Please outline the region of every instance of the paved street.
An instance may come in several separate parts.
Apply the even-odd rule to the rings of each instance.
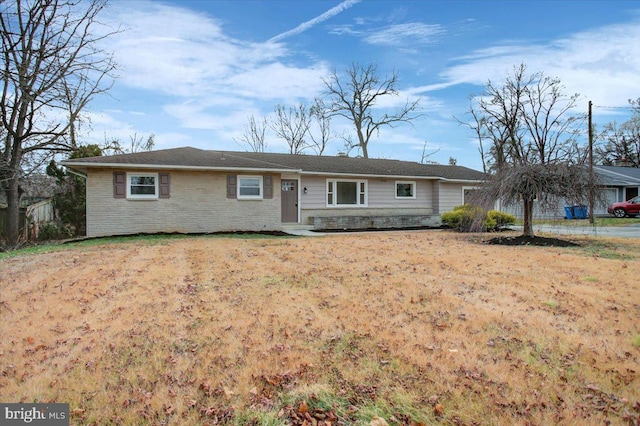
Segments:
[[[622,227],[604,227],[582,226],[572,226],[559,224],[561,225],[534,225],[534,232],[541,232],[565,235],[585,235],[606,236],[632,238],[640,238],[640,223]],[[523,226],[511,226],[512,229],[521,231]]]

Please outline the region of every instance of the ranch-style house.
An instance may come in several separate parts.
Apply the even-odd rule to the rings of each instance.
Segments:
[[[424,164],[397,160],[353,158],[345,156],[322,156],[205,150],[189,147],[117,155],[66,160],[61,164],[87,178],[87,236],[93,237],[142,233],[208,233],[232,231],[280,231],[295,228],[314,230],[429,227],[440,225],[440,215],[465,202],[465,194],[477,187],[484,179],[484,173],[460,166]]]

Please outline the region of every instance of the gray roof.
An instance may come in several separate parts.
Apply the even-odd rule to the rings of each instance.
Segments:
[[[330,175],[384,176],[424,178],[434,178],[465,181],[480,181],[485,179],[484,173],[461,166],[422,164],[416,162],[382,159],[369,159],[338,156],[293,155],[289,154],[205,150],[189,147],[178,148],[119,155],[84,158],[62,161],[63,165],[82,171],[98,167],[120,168],[191,169],[253,171],[267,171]]]
[[[594,171],[598,174],[601,183],[607,186],[640,186],[640,168],[613,166],[599,166],[594,166]]]

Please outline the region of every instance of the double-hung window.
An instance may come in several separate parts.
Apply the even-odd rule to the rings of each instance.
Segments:
[[[127,198],[132,199],[158,199],[158,173],[127,173]]]
[[[396,191],[395,198],[398,199],[416,199],[416,181],[396,181],[395,183],[396,187]]]
[[[367,180],[327,180],[327,206],[367,206],[368,190]]]
[[[237,199],[263,199],[263,176],[238,176],[238,188]]]

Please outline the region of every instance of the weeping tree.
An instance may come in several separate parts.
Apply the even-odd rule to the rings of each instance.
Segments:
[[[488,177],[481,190],[475,193],[476,202],[488,207],[498,200],[506,204],[523,203],[524,236],[533,236],[533,220],[534,201],[542,211],[557,208],[560,198],[572,203],[587,203],[590,189],[595,184],[586,165],[586,151],[578,145],[578,137],[583,131],[585,115],[573,113],[578,99],[578,94],[566,95],[560,80],[546,76],[541,72],[527,74],[526,65],[519,65],[502,83],[488,82],[482,95],[473,99],[470,112],[473,122],[470,126],[474,129],[479,141],[479,148]]]
[[[106,0],[79,1],[73,0],[7,0],[0,2],[0,45],[2,89],[0,103],[0,118],[2,122],[2,142],[0,146],[0,188],[7,197],[7,238],[9,245],[15,246],[19,239],[19,207],[22,191],[20,187],[26,163],[38,157],[40,164],[46,164],[46,159],[57,153],[73,151],[76,147],[75,129],[81,113],[94,96],[109,89],[112,83],[111,74],[116,66],[111,55],[100,49],[100,42],[118,30],[99,28],[97,17],[106,6]]]

